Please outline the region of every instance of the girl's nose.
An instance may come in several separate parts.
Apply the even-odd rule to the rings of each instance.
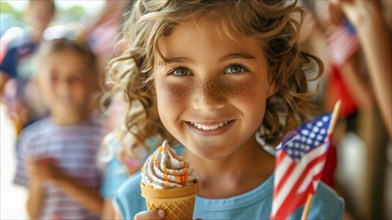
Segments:
[[[193,96],[192,105],[194,109],[199,110],[206,112],[209,112],[218,110],[224,107],[226,102],[226,100],[224,96],[223,85],[217,80],[207,80],[203,82],[202,82],[198,85],[193,93]]]
[[[58,88],[56,89],[58,94],[61,95],[67,95],[69,94],[71,89],[72,89],[72,85],[71,87],[72,82],[69,80],[66,80],[59,82],[56,87]]]

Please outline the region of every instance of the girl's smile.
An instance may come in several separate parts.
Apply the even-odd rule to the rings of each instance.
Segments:
[[[186,122],[192,131],[199,135],[204,136],[215,136],[223,134],[231,128],[235,122],[235,120],[225,120],[227,121],[207,122]]]

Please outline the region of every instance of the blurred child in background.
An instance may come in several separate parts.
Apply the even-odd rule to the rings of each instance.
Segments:
[[[379,107],[390,135],[392,137],[392,102],[390,96],[392,92],[392,80],[390,60],[392,56],[391,36],[388,29],[387,23],[383,16],[381,1],[364,1],[356,0],[350,1],[334,0],[330,0],[332,6],[340,10],[353,25],[358,34],[358,38],[361,44],[364,56],[369,73],[370,79],[377,103]],[[391,6],[385,8],[390,10]],[[335,22],[342,22],[338,20]]]
[[[111,130],[105,137],[102,143],[102,150],[99,157],[104,164],[104,175],[101,190],[101,194],[105,201],[104,207],[102,215],[102,219],[113,219],[115,215],[111,200],[115,192],[124,181],[131,175],[138,171],[147,157],[146,149],[142,148],[137,148],[137,151],[131,149],[136,149],[133,145],[135,142],[133,135],[127,130],[124,123],[128,107],[126,102],[125,102],[123,93],[118,93],[114,96],[106,113],[109,119],[105,121],[105,128]],[[135,113],[140,110],[142,109],[134,106],[132,111]]]
[[[118,1],[114,1],[106,0],[102,10],[92,24],[90,24],[86,31],[87,32],[89,44],[93,51],[98,57],[100,67],[105,68],[110,58],[118,52],[115,49],[116,43],[120,35],[120,25],[122,21],[122,17],[125,10],[132,2],[132,0]]]
[[[20,151],[18,165],[14,183],[28,187],[29,192],[27,204],[28,212],[32,219],[98,219],[102,209],[103,201],[99,194],[99,190],[101,183],[101,173],[97,167],[96,160],[101,138],[101,126],[96,119],[91,116],[90,101],[97,87],[97,63],[96,58],[89,48],[87,42],[82,40],[74,40],[58,39],[43,43],[38,54],[37,80],[42,96],[50,110],[50,116],[34,123],[23,129],[20,139]]]
[[[9,116],[15,124],[17,133],[24,127],[30,123],[46,114],[46,109],[42,107],[42,102],[39,98],[35,84],[30,81],[31,76],[33,72],[33,59],[37,49],[42,39],[44,31],[52,20],[55,14],[55,4],[53,0],[30,0],[25,13],[25,20],[29,26],[26,29],[12,28],[4,34],[1,40],[0,71],[0,99],[5,102]]]
[[[338,18],[343,17],[350,21],[357,34],[363,57],[362,61],[359,65],[367,74],[368,78],[365,84],[374,96],[374,100],[370,109],[362,109],[364,117],[362,124],[359,125],[358,133],[364,140],[367,147],[365,151],[366,157],[363,182],[363,188],[357,209],[363,218],[386,219],[387,211],[390,210],[392,198],[390,191],[391,187],[386,178],[387,158],[387,148],[388,142],[392,136],[392,100],[390,95],[392,92],[392,72],[391,68],[392,46],[391,34],[387,24],[388,16],[390,17],[392,10],[391,2],[378,0],[371,1],[353,0],[349,1],[337,0],[329,0],[330,8],[333,8],[337,15],[333,21],[339,25],[343,20]],[[359,100],[366,98],[364,95],[359,94]],[[352,187],[350,184],[347,188]]]

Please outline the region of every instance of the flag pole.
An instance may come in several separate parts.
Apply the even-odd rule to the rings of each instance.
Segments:
[[[331,124],[329,128],[329,134],[332,134],[334,130],[336,124],[339,117],[339,115],[341,104],[341,100],[338,100],[335,104],[334,109],[332,115]]]
[[[330,128],[329,126],[328,134],[332,134],[334,130],[336,123],[339,117],[340,108],[341,104],[341,100],[338,100],[335,104],[332,114]],[[306,220],[309,212],[313,197],[313,194],[309,194],[307,198],[306,202],[302,215],[301,220]]]

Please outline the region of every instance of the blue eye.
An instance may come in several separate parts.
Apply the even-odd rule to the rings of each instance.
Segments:
[[[182,67],[177,67],[179,68],[175,68],[171,71],[169,72],[172,74],[176,76],[184,76],[191,75],[190,71],[186,68]]]
[[[232,64],[234,65],[230,65],[225,71],[226,74],[238,74],[249,71],[242,65],[240,64]]]

